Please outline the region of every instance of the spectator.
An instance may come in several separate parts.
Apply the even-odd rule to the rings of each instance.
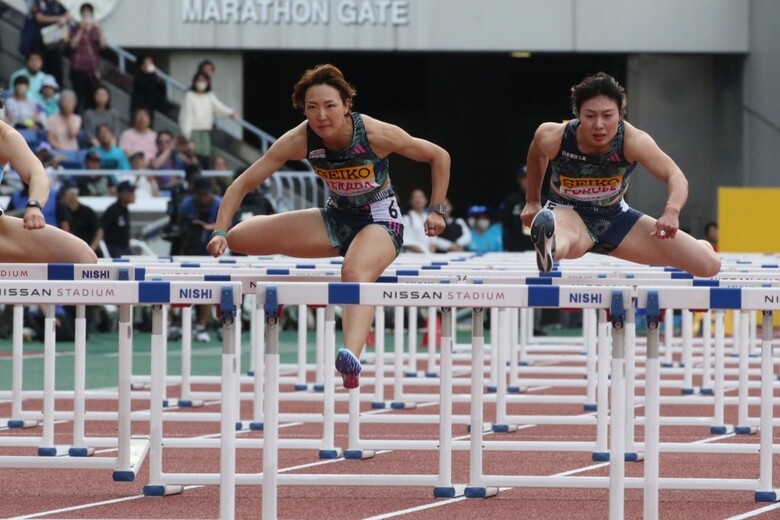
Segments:
[[[9,84],[13,86],[17,77],[24,76],[29,80],[29,88],[27,92],[27,99],[34,103],[41,103],[41,88],[43,84],[43,80],[49,75],[42,70],[43,64],[43,57],[41,51],[32,51],[26,56],[25,63],[25,67],[14,72],[9,79]],[[59,83],[55,78],[55,83]]]
[[[471,232],[464,219],[452,217],[453,206],[449,200],[445,198],[446,211],[443,216],[446,224],[444,231],[433,239],[436,248],[436,252],[442,253],[451,252],[460,252],[465,251],[471,241]]]
[[[718,224],[715,222],[709,222],[705,225],[704,232],[704,239],[711,244],[715,252],[719,252],[718,243]]]
[[[112,258],[117,258],[122,256],[131,254],[130,241],[130,229],[131,225],[130,214],[128,206],[135,201],[135,187],[131,182],[123,181],[118,184],[116,190],[117,194],[117,198],[116,202],[109,206],[101,217],[101,226],[105,243],[109,253]]]
[[[418,253],[429,253],[434,251],[434,246],[433,239],[425,234],[425,229],[427,198],[422,189],[414,189],[409,198],[410,210],[404,217],[403,251]]]
[[[25,75],[20,75],[14,80],[13,87],[13,95],[5,100],[5,121],[10,125],[18,129],[34,129],[41,130],[45,128],[46,124],[46,115],[41,106],[29,100],[27,94],[29,87],[29,80]]]
[[[217,154],[212,157],[211,164],[211,171],[225,172],[225,175],[220,177],[215,177],[215,180],[219,193],[224,193],[229,185],[233,178],[233,175],[228,164],[227,160],[224,155]]]
[[[268,195],[268,191],[264,182],[258,186],[244,197],[234,217],[234,225],[250,218],[256,215],[272,215],[278,213],[277,208],[274,202]],[[236,170],[234,178],[241,174],[242,170]]]
[[[517,179],[519,190],[513,191],[502,203],[500,212],[503,232],[503,241],[504,251],[515,252],[519,252],[533,250],[533,243],[530,237],[530,228],[523,225],[520,216],[525,205],[525,196],[527,189],[527,167],[523,165],[518,174]]]
[[[12,193],[7,206],[5,213],[12,216],[22,217],[27,209],[26,206],[30,198],[29,193],[29,186],[24,183],[20,189]],[[50,187],[50,194],[45,205],[41,209],[47,224],[57,227],[57,190]]]
[[[128,157],[138,151],[143,152],[145,160],[145,167],[155,158],[157,153],[156,140],[157,133],[150,128],[151,120],[149,112],[146,108],[138,108],[134,114],[132,122],[133,126],[122,132],[119,141],[119,146],[125,153]]]
[[[75,151],[79,150],[78,137],[81,130],[82,122],[81,116],[75,113],[77,101],[76,96],[73,91],[65,89],[62,93],[60,99],[60,112],[54,115],[49,118],[46,126],[48,131],[47,138],[48,142],[56,149],[60,150]]]
[[[200,169],[201,168],[201,164],[195,152],[195,145],[192,140],[189,139],[182,135],[179,135],[175,141],[175,148],[184,168],[187,169],[187,167],[196,166]]]
[[[167,91],[165,83],[157,74],[157,69],[151,56],[145,55],[140,59],[138,70],[134,78],[130,107],[131,117],[140,108],[147,109],[152,117],[155,111],[165,111],[167,103]]]
[[[49,117],[60,112],[59,102],[60,98],[59,90],[59,86],[54,77],[50,75],[46,75],[41,83],[40,92],[40,104],[47,116]]]
[[[136,187],[136,194],[139,194],[143,197],[156,197],[159,193],[159,189],[156,177],[142,174],[136,174],[132,181]],[[144,153],[139,151],[132,154],[129,158],[131,169],[138,172],[148,170]]]
[[[86,134],[86,139],[94,146],[99,145],[96,135],[96,130],[99,125],[103,124],[108,125],[114,135],[119,135],[119,116],[116,110],[111,107],[111,94],[108,88],[104,85],[100,85],[95,89],[92,107],[84,111],[83,116],[83,127]]]
[[[101,166],[102,169],[116,170],[129,170],[130,166],[125,153],[115,143],[115,136],[107,124],[100,124],[96,129],[98,145],[89,150],[96,152],[100,156]]]
[[[58,219],[60,228],[73,234],[88,244],[89,244],[93,251],[99,251],[100,245],[103,235],[99,220],[95,212],[88,206],[81,204],[78,198],[80,189],[76,183],[69,183],[64,186],[60,193],[60,201],[58,209]]]
[[[215,71],[215,66],[213,62],[207,59],[200,62],[196,72],[205,74],[209,79],[212,82],[214,77]]]
[[[107,196],[115,194],[115,180],[113,176],[109,175],[83,175],[77,177],[77,184],[79,188],[79,195],[84,196]],[[85,161],[84,168],[88,170],[101,170],[101,157],[99,153],[95,151],[89,151],[85,157]]]
[[[210,233],[214,228],[221,198],[214,195],[212,179],[202,177],[196,177],[193,183],[193,194],[185,197],[182,202],[179,212],[179,228],[181,232],[181,254],[188,255],[208,255],[206,248],[210,238]],[[196,326],[194,332],[196,341],[209,342],[210,337],[206,329],[211,313],[211,306],[199,306]]]
[[[65,6],[57,0],[35,0],[31,8],[31,12],[41,29],[41,37],[33,44],[33,49],[42,53],[43,59],[43,67],[57,80],[58,84],[63,84],[62,61],[64,50],[64,39],[67,34],[67,25],[72,17]],[[48,29],[55,29],[55,25],[62,29],[62,38],[54,38],[50,36],[42,36]]]
[[[162,130],[157,135],[155,144],[157,149],[156,155],[149,165],[150,169],[163,170],[184,170],[184,164],[180,157],[176,147],[174,136],[170,131]],[[158,176],[157,178],[159,189],[168,190],[181,183],[181,178],[176,176]]]
[[[502,243],[502,233],[499,225],[492,225],[490,210],[485,206],[472,206],[469,210],[469,216],[474,218],[474,225],[472,229],[472,235],[468,250],[479,253],[495,252],[499,252],[503,250]]]
[[[195,153],[198,157],[203,168],[207,168],[208,160],[212,155],[211,132],[217,117],[228,116],[235,119],[240,116],[232,109],[220,101],[211,90],[211,84],[209,76],[199,71],[193,78],[191,88],[185,95],[179,116],[179,124],[183,135],[194,142],[195,148]]]
[[[73,88],[82,104],[79,107],[79,111],[83,111],[85,102],[93,99],[96,88],[100,82],[100,52],[106,45],[104,34],[94,17],[94,9],[91,3],[85,2],[80,6],[80,14],[81,20],[79,24],[71,27],[70,36],[70,77]]]

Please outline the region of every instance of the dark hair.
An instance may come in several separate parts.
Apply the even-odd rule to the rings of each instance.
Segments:
[[[587,77],[571,88],[571,105],[573,114],[578,118],[580,115],[580,109],[583,103],[598,96],[605,96],[615,101],[618,107],[621,118],[625,117],[627,106],[627,97],[624,88],[613,77],[608,74],[603,72],[598,73]]]
[[[105,123],[101,123],[101,124],[96,125],[94,132],[96,136],[97,136],[104,127],[109,130],[113,135],[113,131],[109,125]]]
[[[105,106],[107,110],[111,108],[111,92],[106,85],[100,84],[95,87],[95,94],[100,90],[105,90],[108,95],[108,100]],[[94,93],[91,101],[90,102],[93,108],[97,107],[94,99]]]
[[[211,80],[208,75],[198,70],[193,77],[191,84],[191,90],[198,92],[195,86],[197,82],[200,77],[204,78],[207,82],[207,87],[204,92],[211,92]]]
[[[23,83],[29,85],[30,83],[29,79],[28,77],[24,75],[20,75],[15,78],[13,84],[15,86],[18,84]]]
[[[173,133],[171,131],[163,129],[163,130],[158,131],[157,134],[158,137],[162,135],[168,135],[173,140],[175,137]]]
[[[199,64],[197,68],[197,72],[203,72],[203,68],[206,66],[211,66],[213,70],[214,69],[216,68],[214,64],[211,60],[205,59],[207,60],[202,60]]]
[[[705,225],[704,230],[705,235],[709,235],[708,234],[711,228],[718,228],[718,224],[716,222],[712,221],[710,222],[709,222]]]
[[[79,12],[81,12],[86,9],[89,9],[94,15],[94,7],[91,3],[87,2],[85,2],[81,4],[79,8]]]
[[[3,97],[1,92],[0,95],[0,109],[3,109],[4,107],[4,102]]]
[[[343,74],[338,68],[330,64],[322,64],[306,71],[300,78],[293,88],[292,101],[293,107],[299,109],[303,109],[305,104],[305,94],[310,87],[318,85],[328,85],[336,89],[339,93],[343,103],[351,108],[352,102],[357,93],[356,89],[348,83]]]
[[[27,62],[31,56],[36,55],[42,59],[43,59],[43,52],[39,50],[32,50],[26,54],[25,57],[25,62]]]

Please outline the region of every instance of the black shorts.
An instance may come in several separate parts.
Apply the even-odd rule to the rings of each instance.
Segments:
[[[332,247],[338,250],[341,256],[345,256],[348,249],[358,232],[368,225],[377,224],[386,230],[394,244],[397,255],[400,251],[403,241],[403,218],[393,191],[387,191],[387,196],[379,200],[356,207],[350,207],[340,206],[330,198],[327,203],[325,209],[320,209]]]

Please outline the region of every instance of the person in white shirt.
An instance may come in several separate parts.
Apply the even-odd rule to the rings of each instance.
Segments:
[[[238,113],[220,101],[216,95],[211,90],[211,81],[208,75],[198,71],[193,78],[191,88],[185,95],[179,116],[179,123],[182,135],[191,140],[195,143],[196,154],[200,159],[202,167],[206,169],[212,155],[211,144],[211,131],[217,117],[230,117],[234,119],[240,118]]]
[[[425,223],[427,216],[426,208],[427,206],[427,197],[422,189],[414,189],[409,198],[410,210],[404,217],[404,225],[403,250],[407,252],[420,253],[428,254],[434,252],[435,248],[433,238],[428,236],[425,229]]]

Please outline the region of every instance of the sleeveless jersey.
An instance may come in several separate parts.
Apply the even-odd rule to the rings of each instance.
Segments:
[[[333,151],[326,148],[321,138],[307,125],[307,156],[317,175],[322,179],[329,190],[331,200],[339,206],[362,206],[382,199],[392,195],[392,190],[389,183],[389,160],[376,155],[369,144],[364,123],[360,114],[352,111],[353,135],[351,144],[341,151]]]
[[[608,151],[595,155],[585,155],[578,148],[576,140],[576,131],[580,124],[580,119],[573,119],[566,124],[558,154],[551,162],[551,183],[553,192],[563,200],[595,206],[605,207],[621,203],[628,186],[629,176],[638,163],[626,161],[623,150],[625,128],[623,120],[619,122],[616,136],[613,139]]]

